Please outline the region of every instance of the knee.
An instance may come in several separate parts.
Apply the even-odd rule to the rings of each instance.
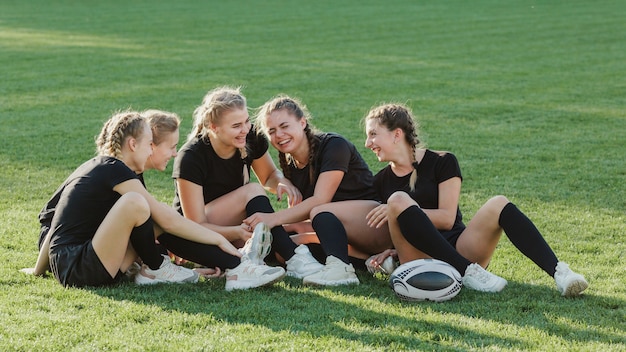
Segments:
[[[491,210],[499,214],[502,210],[510,201],[505,196],[501,195],[498,195],[491,198],[487,201],[486,206]]]
[[[393,216],[397,216],[409,207],[413,205],[418,205],[406,192],[399,191],[394,193],[388,198],[388,202],[387,200],[389,214]]]
[[[315,206],[315,207],[311,209],[309,216],[310,219],[312,220],[316,216],[321,213],[324,212],[331,212],[325,207],[325,203],[321,205]]]
[[[266,196],[267,196],[265,189],[258,183],[249,183],[243,186],[244,192],[249,197],[248,201],[249,200],[261,195]]]
[[[149,218],[151,214],[150,206],[145,198],[141,194],[134,192],[130,192],[123,195],[118,201],[124,207],[127,214],[134,214],[137,219],[141,222],[143,222]]]

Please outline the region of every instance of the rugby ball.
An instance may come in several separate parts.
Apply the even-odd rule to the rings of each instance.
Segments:
[[[462,278],[459,272],[451,265],[443,261],[435,259],[419,259],[402,264],[396,268],[390,276],[390,285],[398,297],[403,300],[414,301],[423,301],[425,300],[437,302],[447,301],[453,298],[460,292],[462,285]]]

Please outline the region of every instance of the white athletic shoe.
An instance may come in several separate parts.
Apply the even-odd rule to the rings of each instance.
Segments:
[[[263,223],[260,223],[256,225],[251,238],[247,240],[244,246],[240,251],[244,257],[246,257],[255,264],[260,265],[265,264],[264,259],[271,251],[272,234],[268,226]]]
[[[241,263],[236,267],[232,269],[226,269],[225,274],[226,278],[225,291],[231,291],[236,289],[243,290],[272,284],[283,278],[285,274],[285,270],[281,267],[271,267],[264,264],[256,264],[247,258],[242,258]]]
[[[352,264],[347,264],[333,256],[328,256],[326,260],[326,264],[321,272],[304,277],[303,284],[308,285],[315,285],[332,286],[352,284],[359,284],[359,281]]]
[[[500,292],[507,284],[506,280],[496,275],[489,272],[476,263],[471,263],[466,270],[465,275],[462,279],[463,285],[475,290],[485,292]]]
[[[375,266],[372,261],[374,256],[372,256],[366,260],[365,263],[367,270],[372,274],[380,273],[384,274],[389,275],[397,268],[398,264],[392,256],[388,256],[380,265]]]
[[[300,279],[305,277],[316,273],[324,269],[324,265],[318,262],[313,256],[306,245],[302,244],[295,249],[295,253],[290,259],[286,261],[287,275],[288,276]]]
[[[135,275],[134,282],[139,285],[144,285],[160,283],[183,283],[190,282],[194,283],[198,281],[199,275],[195,271],[172,263],[169,257],[163,254],[163,261],[159,269],[153,270],[144,264],[139,272]]]
[[[582,275],[574,272],[569,268],[569,265],[563,262],[558,262],[556,267],[556,271],[554,277],[557,287],[560,292],[562,296],[571,297],[579,295],[588,287],[588,283]]]

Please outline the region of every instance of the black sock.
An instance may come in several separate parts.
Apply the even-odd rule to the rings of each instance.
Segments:
[[[153,270],[159,269],[163,262],[163,258],[155,242],[153,222],[151,218],[147,218],[149,219],[141,225],[132,229],[130,236],[130,242],[138,255],[149,268]]]
[[[276,226],[271,229],[273,239],[272,242],[272,247],[284,260],[288,260],[295,254],[296,244],[291,239],[289,235],[286,231],[283,226]],[[249,216],[257,212],[264,213],[275,213],[268,198],[265,196],[260,195],[250,200],[246,205],[246,214]]]
[[[435,227],[425,213],[417,206],[414,205],[404,210],[397,218],[398,223],[402,234],[408,242],[412,244],[415,248],[436,259],[444,261],[448,263],[457,269],[461,275],[465,275],[466,267],[472,263],[457,252],[455,248],[445,239]]]
[[[365,259],[358,258],[350,256],[349,259],[350,263],[352,264],[355,269],[359,270],[363,270],[363,271],[367,270],[367,268],[365,264]]]
[[[158,241],[174,254],[189,261],[211,268],[219,267],[221,269],[232,269],[240,264],[240,259],[221,250],[218,246],[199,243],[178,237],[168,233],[164,233],[158,237]]]
[[[316,233],[323,249],[327,256],[334,256],[347,264],[349,263],[348,250],[348,243],[347,234],[343,225],[335,215],[329,212],[323,212],[316,215],[312,220],[312,226]]]
[[[512,203],[508,203],[503,209],[500,215],[498,222],[512,243],[525,255],[551,276],[554,276],[555,270],[558,260],[556,256],[538,230],[529,218],[524,214]]]

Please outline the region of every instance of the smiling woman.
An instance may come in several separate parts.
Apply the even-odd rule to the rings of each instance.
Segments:
[[[250,121],[245,98],[237,88],[221,87],[208,92],[194,113],[194,126],[185,145],[181,149],[175,160],[173,174],[176,184],[175,207],[186,217],[204,226],[221,233],[238,247],[245,243],[244,252],[253,247],[251,257],[245,254],[240,266],[238,258],[227,257],[219,258],[201,248],[188,246],[174,238],[164,238],[161,242],[171,251],[182,258],[211,267],[226,269],[226,289],[250,288],[269,284],[281,278],[285,273],[282,268],[270,268],[265,265],[264,258],[269,252],[271,245],[287,263],[287,275],[299,277],[321,270],[322,265],[316,261],[305,246],[298,250],[281,224],[274,224],[264,232],[265,224],[244,223],[245,217],[257,213],[270,213],[274,212],[264,187],[280,196],[287,193],[290,203],[299,201],[300,193],[277,169],[268,152],[268,141],[256,132]],[[250,167],[261,183],[250,183]]]

